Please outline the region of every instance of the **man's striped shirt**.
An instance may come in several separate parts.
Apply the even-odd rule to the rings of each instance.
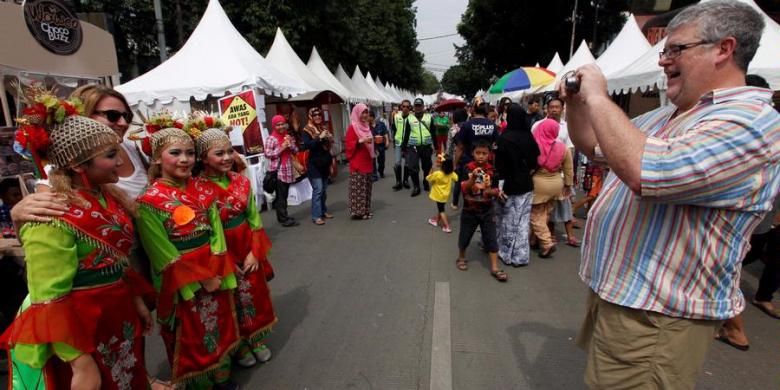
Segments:
[[[770,209],[780,186],[780,116],[771,105],[771,91],[750,87],[715,90],[702,97],[695,107],[672,118],[676,110],[674,106],[660,108],[634,119],[633,123],[648,136],[642,158],[641,195],[634,194],[614,173],[610,174],[588,216],[579,275],[602,299],[619,305],[692,319],[728,319],[744,309],[744,299],[739,288],[741,261],[748,249],[750,235],[762,218]]]

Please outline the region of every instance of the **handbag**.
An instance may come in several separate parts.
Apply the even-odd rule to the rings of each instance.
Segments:
[[[279,162],[277,165],[277,170],[271,171],[266,171],[263,179],[262,186],[264,192],[271,194],[275,192],[278,182],[278,170],[281,164],[281,157],[280,155]]]

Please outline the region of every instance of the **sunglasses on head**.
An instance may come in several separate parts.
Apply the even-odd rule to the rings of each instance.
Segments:
[[[127,123],[131,122],[133,114],[129,112],[120,111],[116,110],[103,110],[101,111],[95,111],[95,113],[104,116],[109,122],[114,123],[118,122],[120,118],[124,118]]]

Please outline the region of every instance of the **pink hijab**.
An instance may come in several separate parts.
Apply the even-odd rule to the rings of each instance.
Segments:
[[[359,103],[353,107],[352,111],[350,116],[351,124],[359,139],[365,138],[373,135],[368,124],[360,120],[362,112],[367,110],[368,108],[365,104]],[[364,144],[368,149],[371,156],[373,159],[375,157],[374,144],[373,140],[369,143]]]
[[[550,172],[558,171],[562,163],[566,150],[566,146],[561,142],[557,140],[560,128],[559,122],[549,118],[542,121],[537,127],[533,133],[534,138],[539,146],[540,154],[537,161],[540,167]]]

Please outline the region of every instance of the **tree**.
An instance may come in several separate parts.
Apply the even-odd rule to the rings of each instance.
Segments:
[[[420,91],[424,94],[432,94],[437,92],[441,90],[441,84],[434,74],[428,70],[424,70],[422,77],[423,81],[421,90]]]
[[[487,73],[489,78],[493,76],[499,77],[505,73],[520,66],[528,66],[538,63],[545,65],[551,60],[555,52],[559,52],[564,62],[567,60],[571,36],[571,22],[572,2],[567,0],[528,1],[504,0],[471,0],[458,26],[458,31],[467,42],[458,51],[459,62],[470,72]],[[622,13],[628,9],[629,0],[606,0],[599,10],[599,16],[596,41],[591,47],[598,47],[621,28],[625,19]],[[575,42],[579,43],[583,39],[592,40],[594,25],[595,1],[579,1]]]
[[[318,2],[299,0],[271,1],[241,1],[221,1],[222,6],[235,27],[259,53],[265,54],[273,42],[277,26],[281,28],[291,45],[304,62],[308,60],[312,47],[316,46],[323,59],[333,71],[340,62],[350,73],[358,64],[363,71],[370,70],[373,74],[402,88],[418,89],[423,86],[423,56],[417,49],[416,33],[414,28],[415,12],[412,0],[393,1],[389,0],[337,0]],[[106,12],[113,21],[117,52],[124,81],[159,65],[152,2],[147,0],[88,0],[80,2],[80,12]],[[180,0],[162,2],[170,55],[176,52],[186,40],[197,25],[208,4],[208,0],[194,0],[180,4]],[[220,53],[203,53],[217,57]],[[132,72],[133,66],[139,71]]]

